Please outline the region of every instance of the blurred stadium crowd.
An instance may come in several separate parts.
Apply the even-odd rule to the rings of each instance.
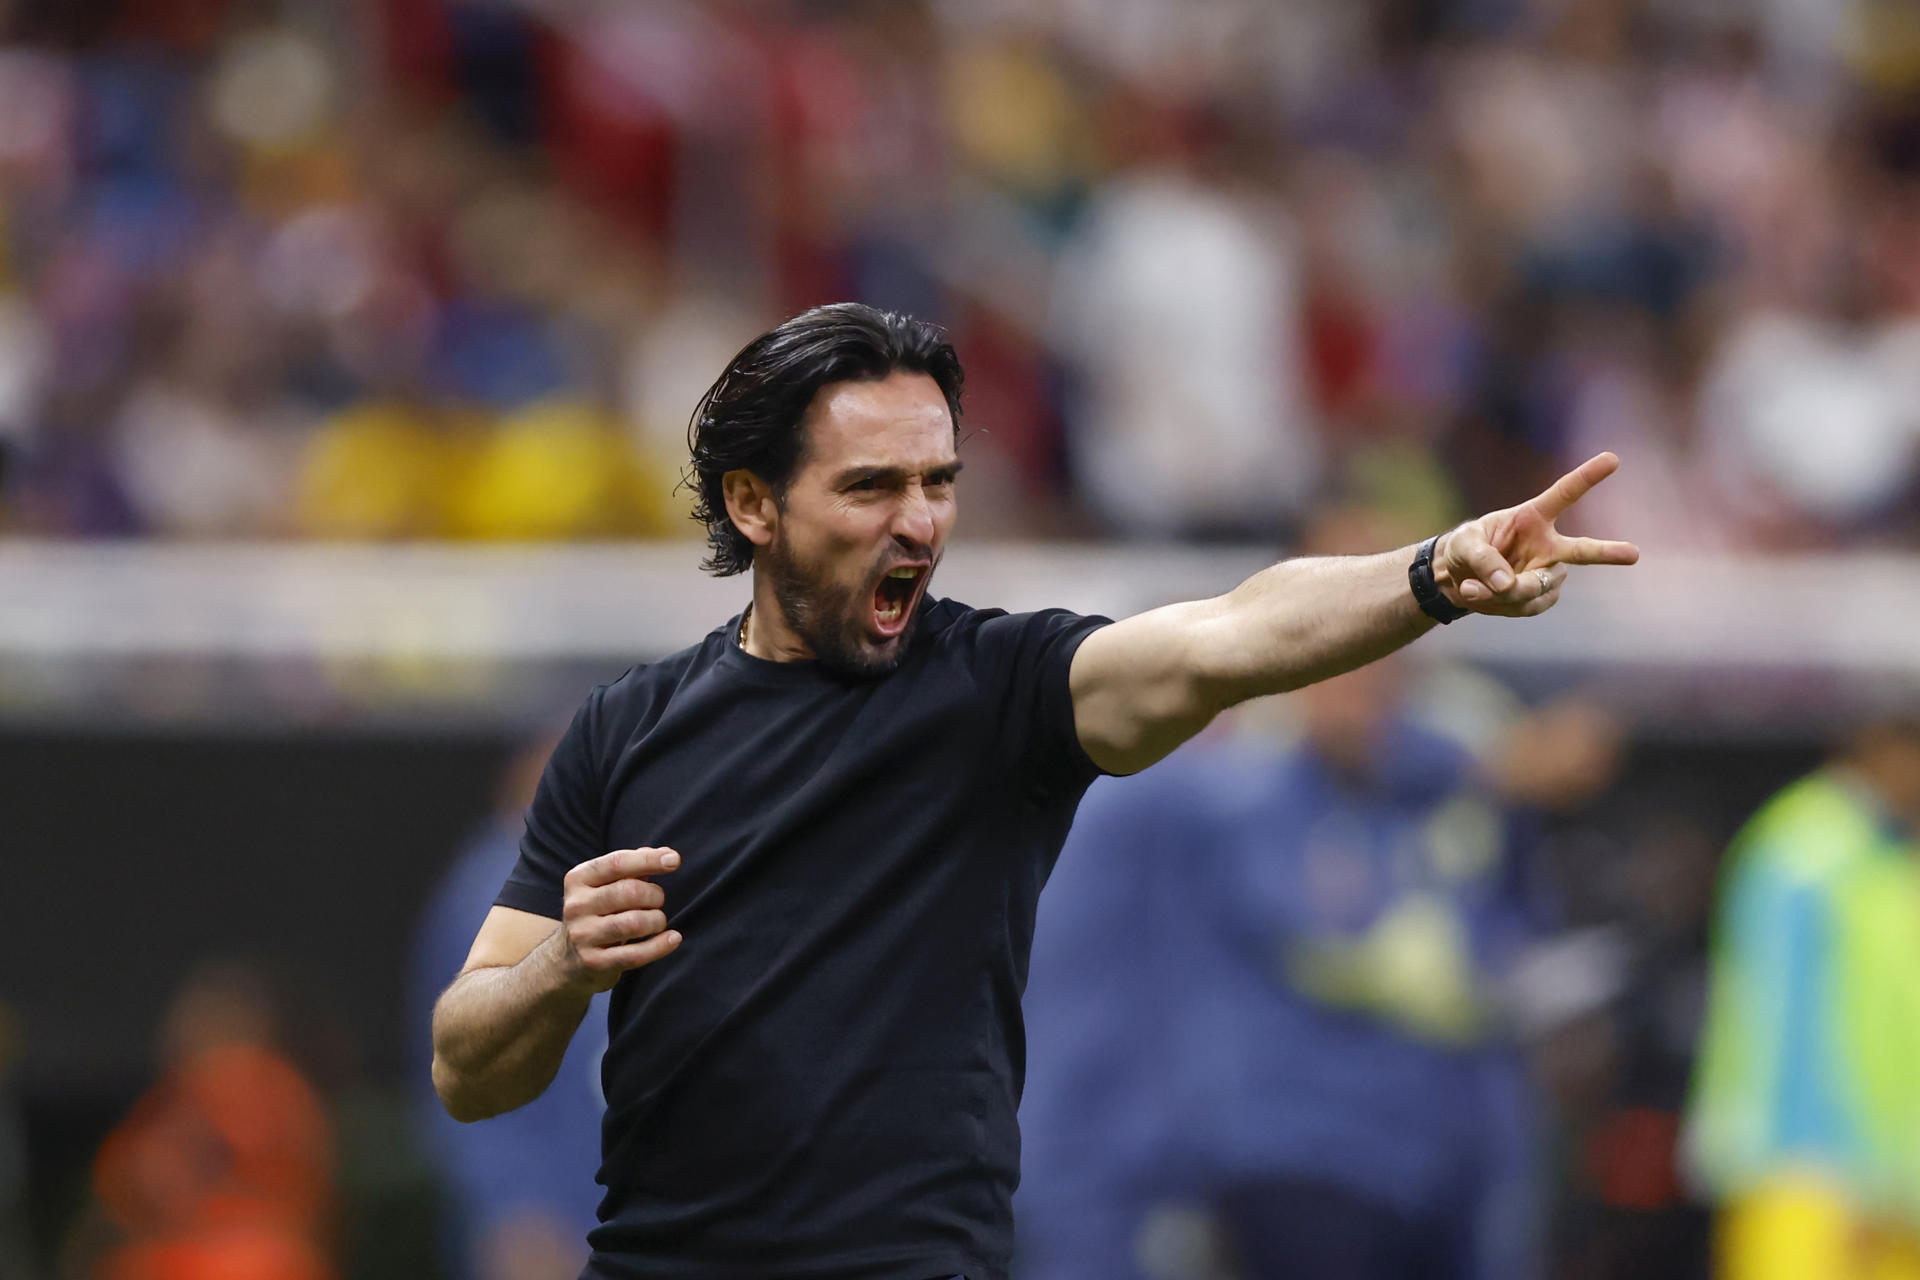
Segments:
[[[677,483],[688,411],[744,339],[814,302],[859,297],[948,325],[968,369],[965,536],[1271,541],[1332,551],[1393,544],[1528,492],[1602,447],[1628,465],[1582,505],[1590,526],[1661,552],[1920,547],[1920,7],[1892,0],[14,0],[0,26],[0,533],[82,538],[565,539],[691,535]],[[1707,995],[1713,875],[1731,835],[1773,789],[1817,763],[1810,741],[1649,743],[1580,698],[1526,710],[1484,676],[1414,667],[1415,657],[1241,719],[1140,784],[1100,783],[1060,871],[1036,947],[1025,1280],[1260,1280],[1275,1224],[1385,1205],[1380,1223],[1460,1222],[1459,1276],[1704,1277],[1710,1227],[1676,1159]],[[192,1280],[223,1264],[284,1278],[404,1274],[513,1280],[569,1275],[593,1188],[553,1172],[553,1134],[592,1146],[592,1064],[566,1071],[551,1114],[457,1130],[389,1078],[363,1083],[421,1123],[382,1126],[274,1029],[303,1019],[242,965],[182,973],[145,1100],[90,1097],[88,1144],[50,1140],[46,1084],[9,1085],[9,1026],[0,1018],[0,1273]],[[405,1044],[491,897],[537,757],[522,757],[419,920]],[[1162,931],[1138,934],[1113,867],[1154,886]],[[426,854],[369,840],[355,854],[389,867]],[[201,833],[181,837],[254,857],[251,833]],[[363,779],[332,807],[377,810]]]
[[[1006,533],[1284,537],[1331,478],[1443,516],[1500,502],[1602,444],[1632,460],[1589,517],[1659,548],[1913,542],[1920,413],[1920,17],[1899,0],[1199,0],[740,0],[604,3],[23,0],[9,7],[0,81],[0,432],[7,444],[4,528],[57,535],[555,538],[684,531],[674,486],[687,414],[705,382],[747,335],[813,302],[858,296],[948,324],[970,369],[970,528]]]

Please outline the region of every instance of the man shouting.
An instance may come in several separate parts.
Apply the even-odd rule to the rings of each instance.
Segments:
[[[689,649],[593,690],[551,758],[529,814],[519,860],[433,1017],[434,1084],[451,1114],[470,1121],[521,1106],[546,1088],[594,992],[611,988],[600,1216],[586,1278],[1004,1280],[1011,1260],[1024,1037],[1020,1008],[1038,897],[1090,780],[1149,767],[1238,701],[1297,688],[1379,658],[1466,611],[1529,617],[1555,604],[1570,564],[1633,564],[1633,545],[1561,536],[1555,520],[1618,464],[1603,453],[1531,500],[1392,553],[1283,561],[1217,598],[1174,605],[1117,622],[1055,610],[1017,616],[931,597],[928,587],[955,521],[961,363],[938,330],[910,318],[846,303],[808,311],[747,344],[702,399],[689,434],[713,573],[753,572],[752,604]],[[1152,902],[1141,902],[1138,928],[1153,929]]]

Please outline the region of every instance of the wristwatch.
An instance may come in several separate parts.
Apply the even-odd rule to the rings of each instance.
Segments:
[[[1433,557],[1440,535],[1435,535],[1419,545],[1408,571],[1410,586],[1419,608],[1430,617],[1443,624],[1447,624],[1471,612],[1449,600],[1436,583],[1433,570]]]

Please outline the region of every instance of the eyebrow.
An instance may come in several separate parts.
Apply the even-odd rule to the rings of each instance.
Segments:
[[[907,468],[883,466],[854,466],[846,469],[836,475],[833,484],[836,488],[869,479],[889,484],[896,484],[905,480],[911,473]],[[936,483],[953,479],[962,471],[964,464],[958,459],[927,469],[925,474],[928,479]]]

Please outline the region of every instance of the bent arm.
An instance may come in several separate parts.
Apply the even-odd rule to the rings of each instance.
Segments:
[[[673,849],[646,847],[614,851],[575,866],[562,879],[562,921],[501,906],[492,908],[459,975],[437,1002],[433,1017],[433,1086],[452,1117],[466,1123],[514,1109],[536,1098],[553,1079],[593,994],[611,988],[623,974],[671,954],[683,939],[666,925],[664,891],[649,878],[678,868],[681,856]]]
[[[1416,605],[1406,575],[1415,547],[1377,555],[1295,559],[1268,567],[1223,596],[1151,610],[1088,635],[1074,656],[1069,676],[1078,737],[1093,762],[1110,773],[1132,773],[1157,761],[1205,727],[1223,709],[1251,698],[1291,690],[1360,666],[1400,648],[1435,625]]]
[[[432,1018],[434,1089],[454,1119],[469,1122],[510,1111],[535,1099],[551,1082],[595,992],[569,963],[565,933],[560,923],[539,915],[496,906],[489,912],[463,970],[437,1001]]]

